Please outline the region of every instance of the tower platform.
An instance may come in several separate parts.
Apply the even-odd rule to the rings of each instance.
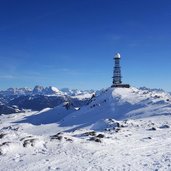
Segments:
[[[130,85],[128,84],[114,84],[110,87],[115,88],[130,88]]]

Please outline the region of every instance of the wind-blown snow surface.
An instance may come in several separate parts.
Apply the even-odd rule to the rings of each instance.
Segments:
[[[70,105],[61,105],[53,109],[46,109],[40,112],[29,112],[17,114],[5,115],[0,115],[0,170],[5,170],[20,171],[27,170],[31,171],[40,170],[46,170],[76,171],[115,170],[171,170],[171,99],[170,94],[161,92],[145,90],[139,90],[135,88],[126,89],[120,88],[113,89],[109,88],[98,96],[93,98],[89,104],[77,111]]]

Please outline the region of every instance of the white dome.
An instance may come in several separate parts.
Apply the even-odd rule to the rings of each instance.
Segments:
[[[115,58],[121,58],[121,57],[120,53],[116,53],[115,56]]]

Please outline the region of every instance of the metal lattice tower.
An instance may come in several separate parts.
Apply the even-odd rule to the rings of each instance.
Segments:
[[[120,59],[121,57],[119,53],[116,53],[115,57],[114,55],[115,64],[113,74],[113,85],[118,85],[122,84],[122,82],[121,78],[122,78],[121,74]]]

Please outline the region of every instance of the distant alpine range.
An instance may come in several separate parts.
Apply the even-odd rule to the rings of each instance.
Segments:
[[[63,88],[59,90],[58,88],[52,86],[46,87],[36,85],[33,89],[29,88],[10,88],[6,90],[0,91],[0,114],[4,114],[17,113],[21,112],[24,110],[32,110],[39,111],[45,108],[52,108],[61,104],[62,103],[67,102],[77,107],[80,107],[88,102],[91,98],[96,92],[97,91],[91,90],[81,90],[75,89]]]

